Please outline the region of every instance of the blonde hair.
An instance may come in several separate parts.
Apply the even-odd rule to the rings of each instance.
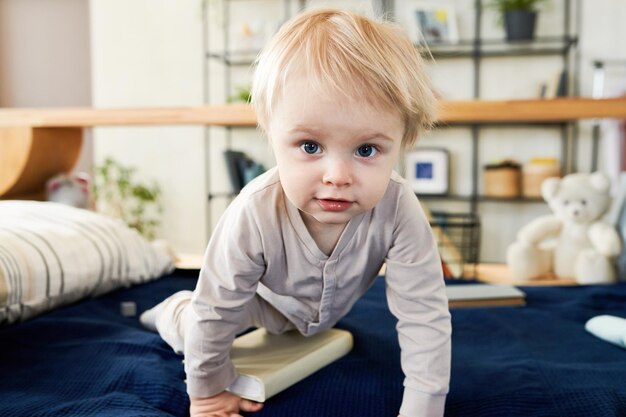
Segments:
[[[298,15],[283,25],[279,31],[266,46],[257,59],[252,89],[252,101],[258,117],[260,127],[266,131],[273,106],[281,94],[285,94],[284,87],[290,73],[301,68],[305,69],[307,77],[316,88],[331,88],[357,100],[366,100],[370,103],[398,111],[406,125],[402,143],[405,149],[413,145],[421,132],[433,125],[437,104],[430,82],[425,73],[421,57],[408,37],[397,27],[390,23],[376,21],[352,12],[334,9],[314,9]]]

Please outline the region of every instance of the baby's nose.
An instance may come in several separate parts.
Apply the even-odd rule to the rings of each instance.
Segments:
[[[333,185],[339,187],[349,185],[353,182],[353,175],[351,167],[349,163],[339,159],[329,161],[328,165],[324,174],[323,182],[327,184]]]

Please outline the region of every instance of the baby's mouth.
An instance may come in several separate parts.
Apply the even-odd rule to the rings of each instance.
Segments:
[[[319,205],[326,211],[337,212],[341,212],[347,210],[352,206],[353,202],[348,201],[344,200],[330,199],[317,199]]]

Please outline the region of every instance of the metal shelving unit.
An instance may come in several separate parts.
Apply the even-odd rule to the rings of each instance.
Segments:
[[[417,46],[427,55],[429,50],[434,58],[470,58],[475,57],[478,51],[479,56],[484,58],[495,57],[543,56],[552,56],[566,53],[568,49],[577,45],[578,41],[577,37],[569,36],[555,36],[551,37],[540,37],[535,39],[531,42],[507,42],[500,39],[483,39],[478,45],[480,49],[476,51],[477,44],[472,40],[462,40],[457,43],[444,43],[432,45],[428,48]]]
[[[563,33],[559,36],[539,37],[529,42],[509,42],[499,39],[482,39],[483,8],[487,0],[474,0],[474,23],[473,38],[452,44],[428,45],[429,54],[435,59],[469,59],[472,72],[472,99],[480,100],[482,59],[488,58],[538,56],[562,56],[563,69],[568,71],[569,81],[567,95],[577,95],[578,89],[577,80],[578,74],[576,49],[579,40],[571,23],[576,21],[576,31],[580,28],[579,13],[574,20],[574,11],[580,11],[580,0],[564,0]],[[478,217],[480,203],[540,203],[542,199],[514,198],[493,198],[480,195],[478,189],[480,174],[479,144],[482,129],[490,126],[501,125],[559,129],[561,140],[561,170],[563,174],[574,171],[576,167],[577,128],[575,122],[559,122],[531,123],[502,121],[497,123],[489,122],[471,122],[453,125],[469,128],[471,132],[471,190],[470,195],[420,196],[425,200],[438,200],[445,199],[449,201],[466,202],[469,206],[469,214]],[[205,62],[204,74],[206,87],[205,102],[210,105],[208,63],[211,60],[219,62],[225,67],[223,86],[226,98],[232,94],[231,69],[238,66],[251,66],[258,51],[232,50],[229,43],[230,8],[228,3],[243,0],[222,0],[223,44],[220,51],[213,51],[208,48],[209,39],[208,34],[209,0],[204,0],[205,48],[204,52]],[[285,18],[306,7],[306,0],[283,0]],[[378,13],[393,17],[394,0],[377,0]],[[209,205],[214,198],[232,198],[232,193],[213,193],[209,196]],[[229,147],[233,129],[226,127]],[[210,133],[207,129],[207,155],[210,151],[209,140]],[[423,46],[416,45],[417,50],[427,51]],[[210,185],[210,176],[206,179]],[[476,252],[477,262],[479,256]]]
[[[465,40],[452,44],[432,44],[427,47],[419,46],[427,57],[430,53],[435,59],[470,59],[473,70],[472,85],[473,98],[477,100],[481,99],[481,75],[482,59],[488,58],[538,56],[562,56],[563,70],[567,71],[570,81],[567,86],[566,96],[576,94],[578,70],[575,58],[572,53],[578,43],[578,37],[572,31],[573,12],[580,9],[580,0],[564,0],[563,32],[561,36],[539,37],[527,42],[509,42],[499,39],[482,39],[483,10],[486,0],[474,0],[474,39]],[[479,213],[478,205],[482,202],[539,202],[541,199],[528,199],[524,198],[506,199],[490,198],[479,195],[478,188],[480,171],[479,143],[482,129],[496,124],[479,122],[463,124],[471,130],[472,188],[470,195],[461,199],[456,196],[448,196],[453,201],[467,201],[470,205],[470,213]],[[559,128],[561,139],[561,170],[564,175],[575,170],[575,162],[576,135],[575,122],[564,122],[531,124],[515,122],[511,123],[502,122],[498,125],[549,128]],[[427,195],[421,197],[428,199]]]
[[[487,0],[474,0],[474,24],[473,39],[465,40],[452,44],[433,44],[426,47],[417,45],[425,57],[431,56],[435,59],[468,59],[472,68],[472,87],[473,99],[480,100],[482,60],[486,58],[495,58],[540,56],[561,56],[563,63],[562,67],[569,77],[566,96],[576,95],[578,70],[576,57],[573,53],[578,43],[578,37],[574,32],[572,26],[574,8],[572,3],[576,2],[575,9],[580,10],[580,0],[564,0],[563,32],[561,36],[539,37],[527,42],[509,42],[499,39],[483,39],[482,34],[483,9]],[[475,122],[477,123],[464,123],[463,126],[470,129],[471,137],[471,190],[469,195],[419,196],[426,201],[440,201],[463,202],[468,204],[469,215],[480,219],[480,205],[487,203],[530,204],[544,202],[539,198],[499,198],[484,196],[479,193],[480,167],[480,144],[481,132],[485,127],[504,125],[511,127],[530,127],[558,129],[560,133],[561,149],[561,172],[565,174],[576,170],[577,127],[575,122],[524,123],[514,122],[491,123]],[[480,262],[480,254],[475,252],[476,259],[468,261]],[[478,220],[475,225],[481,225]]]
[[[232,48],[229,29],[231,21],[231,3],[237,2],[242,3],[255,1],[259,3],[265,1],[270,2],[279,0],[223,0],[219,2],[212,0],[203,0],[203,60],[204,100],[204,104],[213,104],[210,95],[211,81],[210,83],[209,65],[211,61],[219,63],[223,66],[224,75],[223,84],[223,92],[225,97],[230,97],[234,94],[231,71],[236,67],[248,67],[252,65],[259,51],[255,50],[245,50]],[[208,232],[210,236],[212,225],[212,203],[216,200],[232,200],[236,194],[232,192],[210,192],[212,181],[209,165],[209,156],[212,150],[211,141],[211,128],[207,127],[205,131],[205,142],[206,180],[209,190],[207,197],[208,201]],[[210,46],[211,42],[209,27],[209,22],[217,2],[221,5],[221,13],[219,17],[222,23],[222,41],[218,51],[214,51]],[[295,13],[305,8],[307,0],[282,0],[283,20],[287,19]],[[230,150],[232,145],[233,126],[225,126],[227,149]]]

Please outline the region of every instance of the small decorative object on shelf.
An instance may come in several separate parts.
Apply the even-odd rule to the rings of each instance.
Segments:
[[[416,8],[415,12],[418,28],[421,33],[421,38],[418,34],[418,39],[424,43],[429,44],[450,44],[457,43],[459,39],[455,10],[452,6],[446,6],[431,4],[424,4]]]
[[[528,163],[523,166],[522,173],[522,195],[527,198],[537,198],[541,197],[541,185],[544,180],[548,178],[561,176],[561,172],[558,159],[554,158],[532,158]]]
[[[89,187],[91,180],[90,176],[85,172],[74,174],[60,174],[47,181],[46,186],[46,196],[47,200],[79,208],[89,208],[91,204],[91,193]]]
[[[449,172],[450,158],[448,150],[443,148],[422,148],[407,153],[405,161],[406,163],[406,178],[410,183],[415,193],[427,195],[444,195],[448,193],[449,187]]]
[[[484,166],[484,194],[489,197],[508,198],[516,198],[520,196],[521,168],[520,164],[512,160],[504,160],[488,164]]]
[[[252,19],[254,20],[242,22],[240,26],[235,28],[233,39],[234,50],[244,53],[251,54],[261,49],[272,34],[272,28],[276,25],[261,19]]]
[[[536,25],[537,15],[536,5],[546,0],[494,0],[490,5],[500,13],[500,19],[504,24],[507,41],[529,41],[534,39],[534,34]]]

